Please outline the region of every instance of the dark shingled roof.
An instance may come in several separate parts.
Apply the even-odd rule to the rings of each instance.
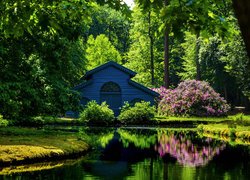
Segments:
[[[117,63],[113,61],[110,61],[93,69],[87,72],[83,77],[83,78],[87,79],[89,77],[93,74],[103,69],[104,69],[109,66],[112,66],[130,75],[131,78],[135,76],[137,73],[121,65],[120,65]]]

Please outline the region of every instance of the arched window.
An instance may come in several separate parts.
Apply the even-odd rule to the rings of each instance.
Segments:
[[[136,98],[132,100],[132,102],[131,100],[129,104],[132,106],[136,105],[134,104],[138,102],[144,101],[144,100],[140,98]]]
[[[104,84],[101,88],[101,92],[121,92],[120,86],[116,83],[112,82],[108,82]]]
[[[120,111],[120,107],[122,106],[122,97],[121,90],[120,86],[116,83],[112,82],[108,82],[104,84],[103,85],[100,90],[100,102],[104,102],[105,101],[114,112],[114,113],[116,116],[118,115]]]

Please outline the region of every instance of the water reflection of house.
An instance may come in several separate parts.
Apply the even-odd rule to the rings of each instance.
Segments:
[[[102,179],[124,179],[128,176],[130,176],[133,172],[131,165],[136,164],[139,162],[144,161],[145,157],[147,159],[151,159],[153,164],[153,158],[156,158],[157,153],[155,152],[153,148],[149,148],[143,149],[136,147],[133,143],[129,143],[125,148],[124,144],[121,139],[122,138],[120,134],[118,132],[114,132],[114,136],[110,139],[108,144],[100,150],[101,152],[99,159],[100,160],[94,161],[88,161],[83,164],[84,171],[85,171],[96,177],[100,177]]]
[[[142,100],[151,102],[151,104],[154,104],[154,100],[159,94],[146,87],[130,79],[137,74],[131,70],[112,61],[104,64],[92,70],[87,72],[83,78],[83,82],[76,86],[74,89],[80,92],[81,96],[81,104],[84,105],[90,100],[94,100],[99,103],[106,101],[110,108],[114,111],[115,115],[119,115],[119,109],[123,104],[126,101],[133,104],[134,103]]]

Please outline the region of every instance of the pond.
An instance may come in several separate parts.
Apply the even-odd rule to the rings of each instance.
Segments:
[[[7,167],[0,170],[0,179],[72,179],[76,180],[81,179],[136,179],[140,180],[163,179],[172,179],[176,180],[181,179],[185,180],[198,179],[242,179],[240,180],[249,179],[250,175],[250,147],[241,145],[230,145],[225,142],[201,136],[195,129],[180,129],[158,128],[65,128],[57,128],[53,130],[68,131],[74,133],[78,133],[89,142],[92,144],[93,148],[86,156],[76,159],[67,160],[56,162],[50,162],[19,166]]]

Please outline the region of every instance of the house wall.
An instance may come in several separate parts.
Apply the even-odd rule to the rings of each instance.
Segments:
[[[120,86],[121,90],[122,98],[122,102],[127,101],[129,102],[136,98],[139,98],[145,101],[150,101],[152,105],[153,103],[154,105],[154,97],[151,95],[129,84],[128,81],[130,80],[130,76],[122,71],[118,70],[118,69],[111,66],[110,66],[98,72],[94,73],[92,78],[92,83],[79,90],[81,92],[81,96],[87,98],[91,100],[95,100],[100,103],[99,98],[100,100],[100,90],[104,83],[111,81],[116,83]]]

